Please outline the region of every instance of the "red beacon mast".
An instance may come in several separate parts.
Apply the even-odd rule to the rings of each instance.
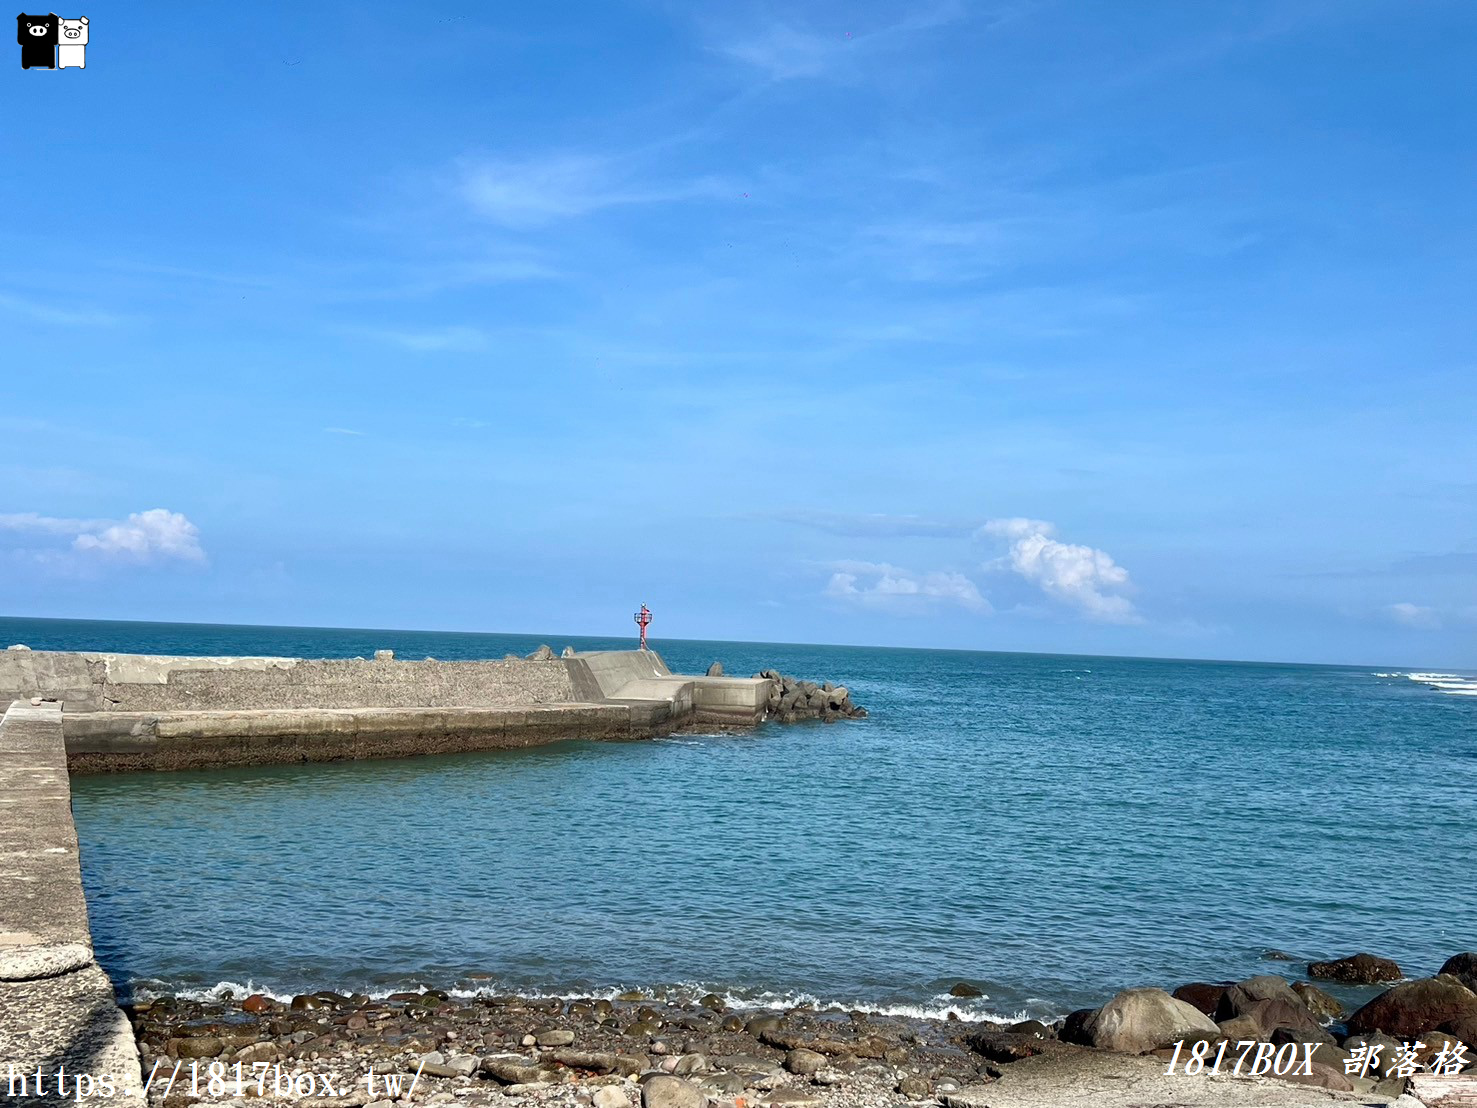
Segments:
[[[643,603],[639,611],[633,617],[640,630],[640,650],[647,651],[647,629],[652,620],[652,615],[648,607]]]

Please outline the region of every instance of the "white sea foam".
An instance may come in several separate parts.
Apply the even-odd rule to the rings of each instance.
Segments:
[[[1375,677],[1388,678],[1402,678],[1425,686],[1445,694],[1468,696],[1477,695],[1477,676],[1440,672],[1395,672],[1393,673],[1376,673]]]
[[[243,983],[223,980],[212,986],[182,989],[169,987],[166,983],[151,980],[137,983],[130,990],[130,999],[141,1002],[168,996],[197,1001],[215,1001],[225,999],[228,995],[239,999],[256,993],[284,1003],[289,1002],[295,994],[275,991],[270,987],[258,985],[250,980]]]
[[[735,1011],[781,1009],[809,1006],[818,1011],[857,1011],[876,1016],[1009,1025],[1030,1018],[1051,1020],[1059,1015],[1047,1001],[1028,1001],[1033,1011],[1021,1010],[1011,1015],[986,1008],[987,996],[966,1001],[942,993],[923,1003],[882,1003],[830,1000],[805,991],[739,991],[697,984],[635,989],[619,987],[567,990],[514,987],[488,981],[448,988],[446,994],[459,999],[515,995],[534,1000],[615,1000],[620,996],[639,992],[645,1001],[693,1003],[710,993],[721,997],[727,1008]],[[142,982],[133,988],[131,1000],[148,1001],[168,995],[204,1003],[259,994],[284,1004],[296,994],[253,982],[222,981],[210,987],[173,989],[158,981]],[[366,990],[342,989],[334,991],[359,993],[380,1000],[394,993],[427,991],[418,987],[400,986]]]

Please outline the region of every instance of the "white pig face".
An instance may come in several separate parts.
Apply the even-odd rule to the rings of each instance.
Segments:
[[[86,45],[88,40],[88,19],[85,17],[77,19],[59,19],[60,32],[59,40],[62,44],[73,45]]]

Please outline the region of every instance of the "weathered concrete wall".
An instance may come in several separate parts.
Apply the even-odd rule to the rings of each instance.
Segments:
[[[521,748],[569,739],[626,740],[654,733],[649,725],[636,726],[630,706],[617,704],[567,704],[517,707],[299,709],[232,711],[82,713],[65,717],[67,762],[73,772],[106,772],[312,762]]]
[[[719,677],[692,677],[694,711],[698,721],[733,726],[750,726],[766,717],[773,683],[767,679],[719,676]]]
[[[567,660],[458,662],[343,659],[309,660],[278,658],[197,658],[7,650],[0,652],[0,699],[27,699],[38,695],[61,701],[66,712],[224,710],[313,708],[502,706],[571,702],[588,699],[576,694]]]
[[[670,679],[674,676],[656,650],[643,651],[605,651],[578,653],[567,659],[575,672],[582,670],[589,675],[587,679],[582,675],[576,679],[588,693],[595,693],[601,699],[619,696],[625,687],[636,681]]]
[[[87,1101],[133,1108],[143,1103],[139,1060],[129,1023],[115,1004],[113,985],[94,961],[72,816],[60,709],[55,705],[34,706],[17,702],[0,719],[0,780],[5,786],[0,802],[0,1063],[30,1077],[33,1087],[38,1066],[47,1084],[41,1096],[20,1096],[19,1104],[56,1105],[75,1101],[75,1084],[59,1092],[55,1086],[58,1072],[111,1078],[116,1094],[105,1098],[97,1088]]]

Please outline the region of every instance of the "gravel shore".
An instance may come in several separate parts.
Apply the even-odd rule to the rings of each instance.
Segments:
[[[1060,1041],[1056,1028],[1030,1023],[1007,1028],[959,1021],[886,1017],[838,1009],[728,1010],[718,996],[670,1004],[631,995],[615,1000],[561,1000],[510,996],[459,998],[435,990],[374,998],[322,992],[280,1001],[258,994],[202,1001],[166,997],[130,1007],[152,1105],[175,1108],[194,1103],[248,1104],[263,1101],[334,1108],[345,1106],[526,1104],[618,1108],[739,1108],[816,1105],[828,1108],[931,1104],[951,1108],[1001,1108],[1058,1105],[1278,1105],[1395,1102],[1386,1090],[1361,1096],[1260,1078],[1166,1076],[1164,1058],[1102,1051]]]

